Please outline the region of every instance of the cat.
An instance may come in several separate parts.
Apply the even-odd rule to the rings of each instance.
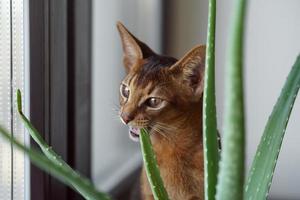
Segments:
[[[129,32],[124,25],[118,22],[117,26],[121,39],[123,50],[123,63],[127,74],[120,86],[120,118],[123,123],[129,126],[129,135],[133,140],[138,141],[141,127],[148,129],[164,185],[171,200],[200,200],[204,199],[204,176],[203,157],[202,134],[202,97],[204,81],[205,59],[205,45],[201,45],[197,46],[191,50],[179,60],[172,57],[157,54],[146,45]],[[150,200],[154,199],[146,176],[145,169],[143,169],[140,181],[140,188],[142,200]]]

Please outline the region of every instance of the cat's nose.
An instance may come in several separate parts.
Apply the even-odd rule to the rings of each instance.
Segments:
[[[129,122],[133,120],[133,116],[127,113],[122,112],[124,113],[121,114],[121,118],[124,124],[128,124]]]

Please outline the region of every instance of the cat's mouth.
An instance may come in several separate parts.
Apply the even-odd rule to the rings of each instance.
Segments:
[[[140,130],[140,128],[129,126],[129,135],[130,139],[131,139],[136,142],[140,141],[139,140]]]
[[[139,136],[141,131],[139,130],[142,129],[137,127],[131,126],[129,126],[129,135],[130,139],[131,139],[136,142],[139,142]],[[150,131],[149,127],[148,126],[147,130]]]
[[[150,131],[149,126],[148,128],[149,122],[148,124],[149,120],[143,119],[144,120],[139,119],[141,120],[135,120],[135,121],[128,124],[129,128],[129,135],[130,139],[131,139],[136,142],[139,142],[139,136],[141,131],[139,131],[143,128],[147,128],[148,131]]]

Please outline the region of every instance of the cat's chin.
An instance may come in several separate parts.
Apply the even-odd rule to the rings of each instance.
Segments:
[[[130,139],[131,139],[136,142],[139,142],[140,129],[135,127],[129,126],[129,135]]]

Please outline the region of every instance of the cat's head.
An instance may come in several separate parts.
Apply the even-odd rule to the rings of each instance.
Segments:
[[[167,133],[170,124],[174,124],[174,120],[179,120],[182,115],[186,112],[189,105],[200,101],[203,90],[203,82],[205,58],[205,46],[198,46],[194,48],[179,60],[171,57],[159,55],[155,53],[149,47],[134,36],[119,22],[117,25],[121,38],[124,55],[123,61],[127,74],[120,86],[120,118],[123,123],[129,125],[129,132],[132,139],[138,140],[139,132],[140,128],[147,128],[152,131],[159,131]]]

